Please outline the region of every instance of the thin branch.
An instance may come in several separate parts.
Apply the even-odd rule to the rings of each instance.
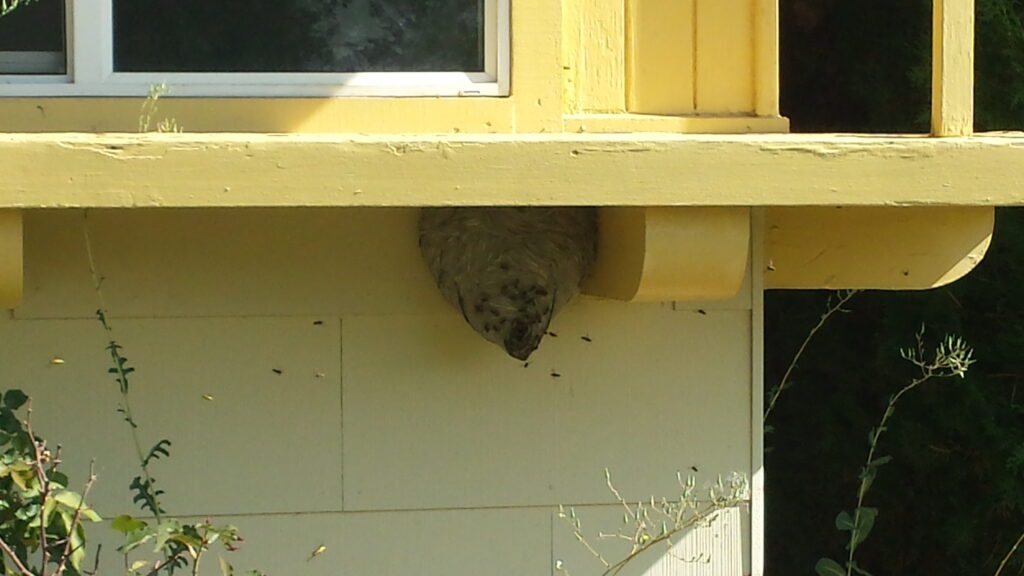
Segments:
[[[1024,533],[1023,531],[1014,544],[1008,552],[1003,558],[996,571],[993,576],[1000,576],[1002,570],[1024,540]]]
[[[819,319],[818,323],[810,330],[787,368],[779,384],[772,395],[763,416],[763,422],[766,422],[769,415],[775,406],[780,395],[789,382],[790,377],[810,342],[833,314],[843,310],[843,306],[854,296],[860,292],[858,289],[838,292],[839,298],[835,301],[830,297],[825,311]]]
[[[78,529],[81,523],[81,514],[82,510],[85,505],[86,499],[96,479],[95,470],[95,461],[90,462],[90,470],[88,479],[84,486],[79,502],[70,524],[59,564],[54,576],[59,576],[65,571],[67,562],[70,558],[71,554],[77,550],[72,550],[72,536]]]
[[[47,540],[46,504],[50,493],[50,481],[43,467],[43,458],[45,441],[36,439],[31,423],[32,409],[32,402],[29,398],[26,413],[25,428],[33,447],[35,473],[40,486],[40,534],[39,538],[40,542],[42,562],[40,569],[40,576],[46,576],[49,559],[49,554]]]
[[[0,538],[0,549],[8,556],[18,569],[23,576],[35,576],[20,560],[7,542]]]
[[[108,345],[116,372],[119,379],[124,415],[130,426],[131,436],[140,466],[142,474],[147,486],[152,487],[154,482],[149,472],[148,468],[131,410],[128,394],[128,378],[124,359],[118,351],[118,346],[113,336],[113,331],[107,320],[107,310],[101,286],[103,279],[98,272],[94,256],[88,222],[88,210],[83,210],[82,228],[89,269],[99,304],[97,315],[107,335]],[[150,490],[148,494],[152,500],[154,516],[159,523],[162,519],[161,509],[155,490]]]

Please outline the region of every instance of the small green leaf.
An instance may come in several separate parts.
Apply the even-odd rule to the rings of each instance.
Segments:
[[[836,562],[828,558],[820,558],[814,567],[818,575],[819,576],[846,576],[846,571]]]
[[[863,470],[860,475],[862,482],[861,494],[866,494],[872,485],[875,478],[877,474],[877,467],[874,467]]]
[[[49,473],[49,478],[51,485],[56,484],[61,488],[66,488],[69,482],[68,478],[64,473],[57,471],[53,471]]]
[[[870,464],[871,467],[878,467],[883,465],[893,460],[891,456],[883,456],[873,460]]]
[[[220,568],[222,576],[233,576],[233,567],[228,562],[223,559],[223,557],[219,557]]]
[[[13,411],[18,409],[28,401],[28,396],[22,391],[18,389],[12,389],[3,394],[3,405],[7,408]]]
[[[82,497],[78,493],[67,490],[62,490],[53,494],[52,499],[73,510],[83,506]]]
[[[846,511],[841,511],[837,516],[835,520],[835,525],[838,530],[845,531],[852,531],[855,526],[852,516]]]
[[[870,533],[873,527],[878,514],[878,508],[861,507],[857,516],[857,529],[855,533],[854,545],[859,544],[865,540]]]
[[[70,537],[72,547],[69,559],[76,572],[80,572],[81,565],[85,557],[86,552],[84,531],[80,524],[77,529],[72,533]]]
[[[147,530],[141,528],[140,530],[127,533],[125,543],[117,549],[123,553],[127,553],[137,548],[152,538],[153,534]]]
[[[143,529],[147,526],[146,522],[136,519],[129,515],[120,515],[112,520],[111,527],[117,531],[125,534]]]

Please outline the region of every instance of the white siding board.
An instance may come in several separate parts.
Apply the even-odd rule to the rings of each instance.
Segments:
[[[744,544],[743,510],[739,507],[721,510],[714,521],[682,532],[674,539],[671,548],[659,544],[639,555],[620,572],[620,576],[743,576],[742,551]],[[581,529],[588,542],[609,562],[613,564],[628,556],[631,550],[631,542],[617,538],[601,538],[599,534],[614,534],[623,527],[623,507],[604,505],[580,507],[576,511],[581,523]],[[553,517],[553,552],[555,561],[561,561],[563,568],[573,575],[595,575],[604,573],[604,565],[577,540],[572,527],[555,513]]]
[[[455,312],[438,316],[386,317],[362,316],[344,322],[345,499],[348,510],[540,505],[609,502],[602,471],[608,466],[626,494],[647,494],[676,487],[675,471],[697,466],[703,476],[750,471],[749,358],[722,356],[722,350],[749,349],[750,319],[749,311],[673,311],[671,307],[581,300],[558,318],[552,328],[559,336],[546,338],[526,368],[474,334]]]
[[[234,566],[236,575],[257,568],[267,574],[289,576],[541,576],[551,574],[550,509],[503,509],[498,510],[425,511],[413,512],[293,514],[217,517],[213,522],[235,524],[245,539],[237,552],[225,553],[217,546],[203,562],[202,576],[221,576],[216,556],[222,556]],[[92,543],[102,542],[101,573],[116,574],[123,572],[121,558],[115,551],[120,535],[105,527],[96,527]],[[310,560],[310,553],[321,545],[326,545],[326,552]]]
[[[163,437],[172,440],[171,457],[152,464],[153,474],[166,494],[164,505],[173,514],[212,514],[341,510],[341,490],[339,328],[337,321],[314,325],[311,318],[281,319],[218,319],[112,320],[123,353],[138,371],[130,375],[130,395],[144,450]],[[67,474],[84,482],[90,458],[96,458],[99,476],[92,500],[104,515],[136,511],[126,487],[138,469],[127,427],[116,410],[120,398],[107,353],[105,336],[97,320],[7,320],[0,323],[0,380],[5,388],[21,387],[33,397],[36,432],[54,443],[62,443]],[[65,364],[51,365],[52,358],[61,358]]]

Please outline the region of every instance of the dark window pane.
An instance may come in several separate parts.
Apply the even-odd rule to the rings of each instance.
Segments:
[[[64,0],[39,0],[27,4],[23,4],[6,15],[0,18],[0,74],[22,73],[63,74],[66,70],[65,51]]]
[[[347,72],[370,71],[483,71],[483,0],[113,0],[114,20],[115,70],[134,72]]]

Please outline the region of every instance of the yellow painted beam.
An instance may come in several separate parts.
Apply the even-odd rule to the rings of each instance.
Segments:
[[[694,67],[696,30],[695,19],[696,0],[626,0],[626,39],[627,107],[630,112],[641,114],[677,115],[693,113],[696,108],[694,86]]]
[[[109,207],[520,205],[683,206],[859,205],[864,206],[932,205],[1024,205],[1024,134],[1001,134],[963,138],[891,137],[792,134],[700,135],[642,134],[394,135],[346,135],[166,134],[128,135],[58,134],[0,134],[0,208]]]
[[[563,38],[562,53],[564,73],[566,111],[570,113],[591,112],[621,112],[625,110],[625,16],[623,0],[566,0],[562,5]]]
[[[583,292],[593,295],[629,301],[710,300],[730,298],[740,289],[746,272],[750,239],[750,209],[713,207],[693,208],[653,207],[643,208],[614,207],[601,209],[599,255],[592,274],[583,285]]]
[[[23,290],[23,254],[22,215],[20,210],[0,210],[0,308],[13,308],[20,303]]]
[[[989,207],[916,207],[894,208],[862,207],[774,207],[766,210],[765,222],[766,238],[764,279],[766,288],[866,288],[895,290],[924,289],[943,285],[962,277],[981,261],[990,243],[994,222],[994,209]]]
[[[974,0],[933,0],[933,55],[932,78],[932,108],[931,129],[934,136],[967,136],[973,132],[974,46]]]

